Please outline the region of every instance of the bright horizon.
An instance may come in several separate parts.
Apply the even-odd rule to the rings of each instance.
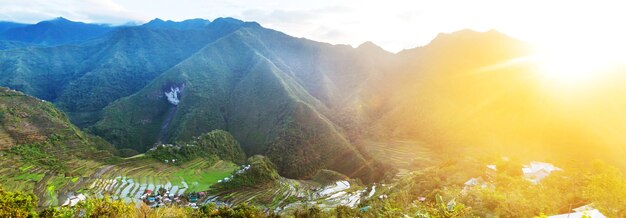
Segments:
[[[449,33],[464,29],[483,31],[494,29],[500,32],[541,47],[550,46],[560,48],[574,45],[593,46],[597,43],[601,46],[608,46],[621,50],[626,47],[621,39],[626,38],[626,33],[620,29],[620,22],[626,19],[626,14],[620,12],[621,4],[615,1],[538,1],[487,0],[471,1],[450,0],[433,2],[427,1],[394,0],[379,2],[351,0],[339,2],[329,0],[300,2],[283,0],[273,1],[250,0],[245,2],[192,0],[171,1],[159,0],[98,0],[35,0],[26,2],[7,0],[0,0],[0,20],[30,23],[61,17],[76,21],[102,23],[117,25],[133,22],[144,23],[155,18],[178,21],[195,18],[214,19],[220,17],[232,17],[248,21],[256,21],[269,28],[275,29],[297,37],[303,37],[318,41],[356,46],[367,41],[371,41],[389,51],[396,52],[428,44],[438,33]]]
[[[449,33],[465,29],[470,29],[481,32],[494,30],[525,42],[532,46],[534,53],[531,59],[539,68],[538,73],[559,85],[575,86],[599,78],[598,74],[616,66],[626,65],[626,32],[621,26],[621,21],[626,20],[626,13],[621,13],[622,4],[615,1],[568,1],[562,0],[548,1],[533,0],[521,2],[510,0],[480,0],[471,2],[458,0],[432,1],[393,0],[378,2],[351,0],[340,2],[326,0],[311,2],[299,2],[283,0],[269,2],[258,0],[251,0],[237,3],[225,0],[212,1],[198,0],[182,0],[173,5],[171,1],[161,0],[99,0],[37,0],[26,2],[16,2],[8,0],[0,0],[0,20],[29,23],[61,17],[75,21],[121,25],[130,23],[142,24],[156,18],[177,21],[198,18],[213,20],[219,17],[231,17],[247,21],[255,21],[262,25],[291,35],[334,44],[348,44],[355,47],[369,40],[391,53],[426,45],[440,33]]]

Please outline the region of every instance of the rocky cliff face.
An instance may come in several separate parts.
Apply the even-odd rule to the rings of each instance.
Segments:
[[[164,94],[167,99],[172,105],[176,106],[180,103],[180,99],[182,92],[184,88],[184,84],[180,85],[173,85],[169,87],[169,89],[164,92]]]

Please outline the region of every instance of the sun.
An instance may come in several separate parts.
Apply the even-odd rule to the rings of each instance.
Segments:
[[[549,82],[569,84],[570,85],[581,83],[588,81],[601,72],[607,65],[602,58],[590,56],[582,53],[563,51],[546,51],[538,54],[535,57],[537,65],[537,71],[542,75],[545,80]]]
[[[584,46],[572,44],[561,46],[556,43],[551,45],[539,47],[532,58],[536,64],[538,74],[547,82],[552,84],[569,85],[569,86],[589,83],[600,78],[612,69],[610,68],[625,62],[619,59],[624,58],[622,53],[613,47],[605,47],[600,45]]]

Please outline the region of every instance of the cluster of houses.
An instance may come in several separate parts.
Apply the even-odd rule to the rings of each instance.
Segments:
[[[590,204],[591,205],[586,205],[576,208],[571,211],[573,211],[572,213],[562,214],[550,216],[547,218],[605,218],[607,217],[598,210],[592,207],[594,206]]]
[[[524,178],[532,183],[537,184],[543,179],[550,175],[552,172],[559,171],[564,171],[550,163],[540,162],[534,161],[529,164],[523,164],[521,170]],[[482,176],[469,179],[468,181],[464,183],[466,189],[473,187],[483,187],[481,188],[493,187],[493,185],[487,181],[492,181],[495,176],[497,172],[497,165],[486,165],[486,171],[485,176]]]
[[[564,171],[550,163],[533,161],[528,164],[523,164],[521,170],[524,178],[534,184],[539,184],[541,180],[547,177],[552,173],[556,171]],[[496,188],[491,181],[495,178],[497,171],[497,165],[486,165],[486,171],[484,176],[472,178],[465,182],[463,192],[474,187],[489,188]],[[591,205],[587,205],[574,209],[572,213],[549,216],[549,218],[607,218],[602,213]],[[504,158],[502,159],[508,160],[508,158]]]
[[[552,172],[557,171],[563,171],[563,170],[549,163],[539,162],[532,162],[528,165],[524,165],[522,169],[523,174],[526,179],[531,182],[535,184],[537,184],[543,179],[551,174]]]
[[[240,169],[235,172],[231,175],[221,180],[218,180],[218,183],[228,182],[233,179],[234,176],[237,175],[241,174],[245,172],[250,169],[251,165],[242,165]]]
[[[167,144],[157,144],[148,150],[153,151],[159,148],[160,147],[166,148],[171,147],[179,148],[183,147],[181,145]],[[183,145],[186,146],[196,146],[193,144],[185,144],[187,145]]]
[[[188,206],[194,208],[198,208],[197,202],[201,199],[206,198],[206,192],[190,193],[186,195],[182,194],[178,195],[170,194],[169,190],[161,187],[156,193],[149,189],[146,189],[140,199],[150,207],[162,207],[174,205],[183,206]]]
[[[171,147],[179,149],[181,148],[181,145],[165,144],[158,144],[149,149],[149,151],[153,151],[159,148],[159,147],[168,148],[166,147]],[[170,163],[174,164],[179,160],[175,159],[167,159],[162,161],[167,164]],[[182,145],[185,146],[196,146],[192,144],[185,144],[187,145]]]

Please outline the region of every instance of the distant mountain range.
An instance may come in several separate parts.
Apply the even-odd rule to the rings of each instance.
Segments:
[[[534,129],[538,115],[546,125],[554,121],[555,106],[537,96],[529,79],[529,66],[522,64],[493,68],[504,62],[527,55],[526,44],[494,31],[482,33],[468,30],[440,35],[428,45],[392,54],[369,42],[355,48],[345,45],[334,45],[290,36],[254,23],[228,18],[220,18],[213,21],[198,19],[176,22],[157,19],[140,26],[112,26],[74,22],[60,18],[31,25],[2,22],[0,29],[0,84],[52,102],[69,115],[73,123],[121,148],[144,152],[156,144],[186,141],[216,129],[226,130],[237,139],[248,156],[264,154],[276,164],[281,175],[293,178],[309,178],[322,169],[329,169],[368,181],[381,177],[383,165],[362,149],[360,142],[363,138],[392,139],[419,139],[436,149],[451,148],[461,145],[471,147],[491,146],[501,150],[543,149],[546,143],[564,143],[544,138],[533,137],[540,131],[565,131],[548,128]],[[525,137],[525,144],[508,145],[507,140]],[[563,144],[554,149],[555,153],[563,152],[568,145]]]
[[[62,17],[60,17],[55,19],[41,22],[31,25],[7,22],[0,23],[0,39],[10,41],[15,41],[29,44],[44,45],[52,46],[73,43],[78,43],[97,38],[115,29],[109,25],[91,24],[70,21]]]

